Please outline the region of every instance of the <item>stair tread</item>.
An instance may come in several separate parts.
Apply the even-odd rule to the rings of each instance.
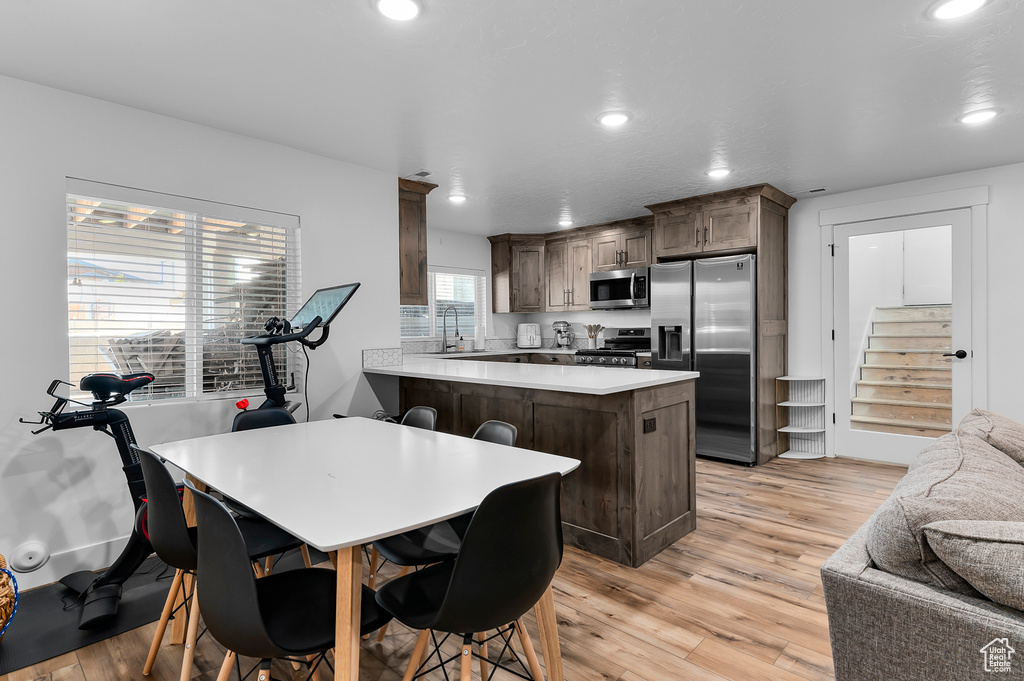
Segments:
[[[951,409],[952,405],[943,403],[919,402],[886,398],[860,397],[853,397],[850,402],[869,404],[881,404],[889,406],[918,407],[932,409]]]
[[[870,334],[869,338],[951,338],[951,334],[910,334],[905,333],[901,334]]]
[[[891,419],[883,417],[879,417],[851,415],[849,420],[856,422],[879,424],[942,431],[947,432],[951,432],[950,424],[937,422]]]
[[[940,389],[951,390],[951,384],[940,384],[920,382],[912,382],[902,381],[898,382],[892,381],[874,381],[858,380],[856,385],[862,385],[876,387],[898,387],[925,389]]]
[[[946,304],[936,304],[932,305],[890,306],[882,306],[875,308],[882,310],[912,310],[935,309],[950,309],[952,305]]]
[[[907,369],[933,371],[940,371],[951,372],[951,366],[916,366],[910,367],[902,365],[892,365],[867,363],[860,366],[863,368],[889,370],[905,370]]]

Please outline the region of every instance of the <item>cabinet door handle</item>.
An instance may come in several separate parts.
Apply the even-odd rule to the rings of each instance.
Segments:
[[[709,217],[709,225],[710,225],[709,229],[710,239],[714,240],[713,239],[713,217]]]
[[[551,362],[556,363],[560,360],[556,357],[550,357],[549,360]]]
[[[700,227],[698,226],[695,230],[695,246],[699,246],[700,244]]]
[[[572,306],[574,305],[574,289],[570,289],[569,294],[569,305]]]
[[[709,227],[705,226],[704,233],[704,244],[706,245],[708,242],[708,228]]]

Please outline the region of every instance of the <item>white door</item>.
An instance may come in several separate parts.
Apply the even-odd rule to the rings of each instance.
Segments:
[[[839,456],[907,463],[933,438],[948,432],[971,408],[971,211],[964,209],[834,226],[834,272],[835,452]]]

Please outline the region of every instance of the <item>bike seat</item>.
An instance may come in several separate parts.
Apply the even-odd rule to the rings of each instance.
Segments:
[[[111,395],[127,395],[137,388],[147,385],[155,380],[155,375],[148,373],[135,373],[122,376],[108,373],[98,373],[85,376],[80,380],[80,390],[91,392],[99,400],[105,400]]]

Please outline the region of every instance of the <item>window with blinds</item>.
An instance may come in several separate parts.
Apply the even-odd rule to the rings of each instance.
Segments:
[[[486,306],[486,277],[482,274],[430,269],[428,273],[428,306],[400,306],[401,337],[406,338],[427,338],[442,336],[444,311],[452,306],[458,315],[458,329],[461,336],[483,339],[485,334]],[[455,332],[456,315],[449,311],[447,324],[449,335]]]
[[[70,380],[76,387],[83,375],[96,372],[152,372],[157,380],[129,396],[137,400],[199,397],[203,395],[259,391],[263,386],[257,355],[253,347],[240,345],[241,338],[262,333],[265,320],[298,309],[297,217],[105,185],[81,188],[93,191],[67,194],[68,253],[67,262]],[[301,370],[295,357],[282,350],[275,357],[282,378]]]

